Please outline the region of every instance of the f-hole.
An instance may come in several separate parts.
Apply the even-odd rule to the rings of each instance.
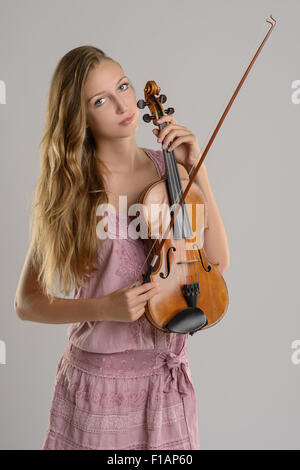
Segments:
[[[169,255],[171,248],[174,251],[176,251],[176,248],[172,246],[170,247],[169,248],[167,252],[166,258],[167,264],[167,274],[162,273],[162,272],[159,274],[161,278],[165,279],[169,276],[170,272],[170,263],[169,259],[170,253]]]

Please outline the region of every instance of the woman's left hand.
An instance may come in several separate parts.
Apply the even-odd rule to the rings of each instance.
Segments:
[[[159,129],[153,129],[153,133],[162,141],[162,148],[167,150],[170,152],[175,149],[174,154],[176,161],[181,164],[189,171],[191,167],[197,164],[200,156],[200,149],[197,138],[190,130],[185,127],[180,125],[174,117],[173,115],[165,115],[156,121],[159,124],[166,122],[168,123],[160,132]],[[167,148],[171,140],[172,142],[171,146]]]

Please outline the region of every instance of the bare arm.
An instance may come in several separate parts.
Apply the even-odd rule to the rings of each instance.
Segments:
[[[58,324],[71,323],[87,321],[101,321],[105,318],[102,306],[105,297],[98,298],[78,299],[67,299],[55,297],[51,305],[46,296],[42,296],[36,293],[32,293],[20,302],[20,306],[15,299],[15,310],[20,319],[30,321],[43,323]]]
[[[133,287],[131,283],[111,293],[99,298],[77,299],[66,299],[55,296],[52,304],[44,293],[38,281],[38,276],[33,266],[32,260],[31,247],[30,247],[27,254],[18,285],[15,297],[14,308],[20,319],[25,320],[43,323],[50,323],[54,324],[69,323],[88,321],[118,321],[129,322],[136,321],[145,311],[145,307],[148,300],[159,292],[156,282],[148,282],[142,285],[142,278]]]
[[[14,308],[20,319],[25,320],[44,323],[59,324],[86,321],[100,321],[105,319],[104,307],[106,296],[99,298],[77,299],[67,299],[56,297],[50,305],[48,297],[44,294],[37,280],[37,274],[31,262],[31,246],[30,246],[26,257],[18,284],[14,302]]]

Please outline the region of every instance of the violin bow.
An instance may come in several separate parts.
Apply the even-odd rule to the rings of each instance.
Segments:
[[[200,159],[195,168],[191,177],[175,210],[172,214],[170,221],[170,223],[161,240],[156,239],[150,251],[151,252],[156,242],[158,242],[157,252],[160,252],[165,242],[166,237],[169,233],[173,225],[179,210],[180,210],[188,192],[194,180],[196,175],[200,168],[221,126],[230,108],[252,67],[262,49],[275,26],[276,20],[270,14],[266,21],[271,24],[271,26],[257,50],[252,59],[235,90],[218,123]],[[143,284],[149,281],[151,272],[155,265],[158,258],[158,254],[154,255],[152,260],[145,275],[143,275]]]

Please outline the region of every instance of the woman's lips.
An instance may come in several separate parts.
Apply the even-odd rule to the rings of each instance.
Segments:
[[[123,122],[119,122],[121,123],[119,124],[126,125],[130,124],[133,119],[134,115],[133,113],[130,118],[126,118],[128,119],[121,121]]]

